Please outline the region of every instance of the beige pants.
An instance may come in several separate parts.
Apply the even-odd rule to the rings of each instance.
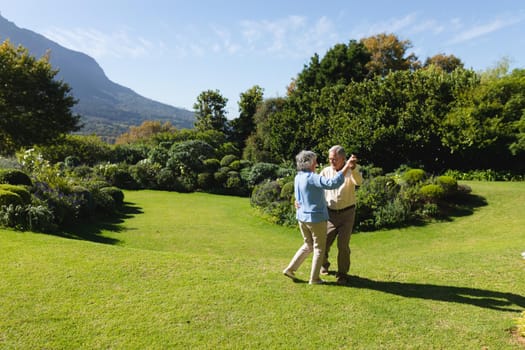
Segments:
[[[324,253],[326,242],[327,222],[325,221],[315,223],[299,222],[299,227],[304,240],[304,244],[297,251],[287,268],[287,270],[295,272],[313,250],[313,256],[310,277],[310,282],[319,280],[320,269],[324,258]]]

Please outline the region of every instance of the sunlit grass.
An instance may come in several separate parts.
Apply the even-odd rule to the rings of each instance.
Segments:
[[[256,349],[261,348],[382,349],[517,349],[510,331],[525,305],[525,262],[519,254],[525,250],[525,183],[490,183],[472,182],[475,194],[485,197],[488,205],[475,208],[473,215],[458,217],[449,222],[404,229],[355,234],[352,239],[352,284],[347,287],[336,286],[334,276],[327,277],[329,285],[317,286],[292,282],[280,274],[301,243],[298,229],[279,227],[260,220],[250,207],[248,199],[198,193],[184,194],[151,191],[125,192],[129,210],[120,222],[70,230],[66,235],[84,239],[70,239],[56,236],[0,230],[0,316],[0,349],[114,349],[221,348]],[[297,272],[300,278],[307,280],[310,261]]]

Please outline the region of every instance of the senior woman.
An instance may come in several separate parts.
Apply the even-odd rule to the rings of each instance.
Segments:
[[[296,216],[304,242],[295,254],[287,268],[283,270],[283,274],[291,279],[296,280],[295,273],[300,266],[311,252],[313,251],[312,265],[309,280],[309,284],[321,284],[325,282],[319,278],[321,265],[323,261],[326,242],[328,212],[324,192],[325,189],[334,189],[340,187],[344,182],[344,176],[351,165],[347,161],[341,170],[332,178],[327,178],[317,174],[315,171],[317,164],[317,157],[314,152],[303,150],[296,157],[296,161],[298,173],[295,177],[294,184],[294,191],[297,209]]]

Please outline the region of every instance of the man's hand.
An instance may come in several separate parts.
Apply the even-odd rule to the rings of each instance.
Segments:
[[[348,162],[350,166],[350,169],[354,170],[356,168],[358,159],[357,158],[354,154],[352,154],[349,159]]]

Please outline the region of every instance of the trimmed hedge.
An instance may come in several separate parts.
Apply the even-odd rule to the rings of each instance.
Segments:
[[[23,204],[30,204],[31,202],[31,195],[30,193],[25,187],[17,185],[5,184],[0,184],[0,190],[3,190],[12,192],[18,194],[21,198],[23,202]]]
[[[0,169],[0,183],[5,183],[13,185],[22,185],[31,186],[32,182],[30,178],[27,174],[22,171],[18,169]]]

